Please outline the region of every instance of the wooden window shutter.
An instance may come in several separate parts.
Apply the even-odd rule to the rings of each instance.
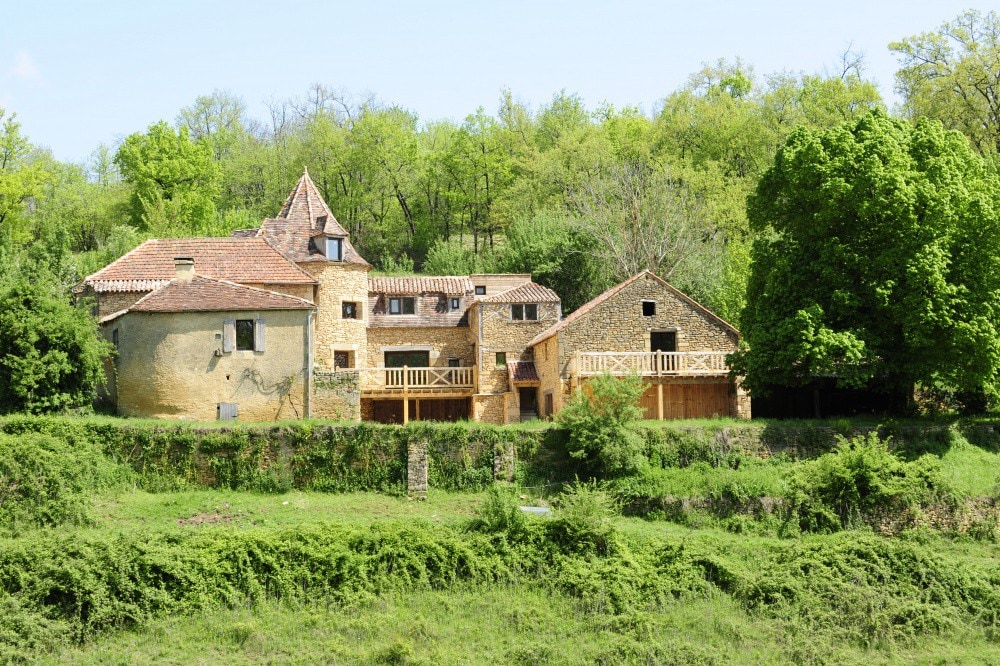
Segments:
[[[257,352],[265,352],[265,321],[262,317],[255,320],[254,351]]]
[[[236,338],[235,321],[233,318],[228,318],[224,320],[222,348],[223,353],[230,353],[234,350]]]

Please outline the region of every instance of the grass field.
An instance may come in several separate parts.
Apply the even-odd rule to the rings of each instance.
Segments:
[[[562,494],[557,486],[474,492],[429,491],[427,502],[411,501],[397,494],[304,492],[260,493],[206,488],[147,493],[92,451],[79,455],[103,484],[83,494],[50,483],[45,510],[67,509],[52,527],[19,527],[0,541],[0,661],[101,664],[370,664],[786,664],[1000,664],[1000,527],[992,517],[964,531],[923,526],[886,536],[862,526],[825,533],[783,529],[781,515],[738,509],[757,500],[794,497],[817,464],[781,456],[766,460],[740,455],[713,465],[705,462],[659,469]],[[1000,454],[957,437],[930,449],[933,464],[909,462],[893,469],[889,485],[914,473],[949,502],[1000,500]],[[645,496],[675,500],[723,500],[724,514],[706,505],[632,518],[621,514],[620,497]],[[87,486],[57,447],[49,458],[68,483]],[[553,515],[527,518],[515,505],[551,505]],[[20,445],[56,447],[49,439]],[[832,467],[824,473],[838,475],[850,468]],[[901,457],[917,461],[920,450]]]

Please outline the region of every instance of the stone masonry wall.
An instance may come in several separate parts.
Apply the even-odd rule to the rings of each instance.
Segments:
[[[359,373],[355,370],[341,370],[336,372],[324,371],[314,371],[313,378],[313,397],[311,409],[312,417],[317,418],[356,421],[361,420],[361,403]]]
[[[355,368],[368,367],[365,311],[368,293],[367,266],[334,262],[304,262],[298,265],[320,281],[317,300],[317,312],[315,321],[314,364],[321,369],[334,369],[334,351],[353,351]],[[342,319],[342,304],[346,301],[359,303],[357,319]]]
[[[539,414],[544,418],[549,418],[562,409],[563,397],[563,381],[559,374],[558,351],[558,336],[553,336],[535,346],[532,350],[537,371],[540,379],[539,392]],[[545,395],[551,391],[553,400],[553,413],[546,412]]]
[[[505,401],[504,394],[478,394],[473,397],[473,408],[474,420],[480,422],[496,424],[505,424],[505,414],[504,409]]]
[[[447,367],[449,358],[458,358],[461,366],[468,367],[474,365],[473,340],[467,327],[449,327],[415,328],[370,328],[367,332],[367,357],[372,367],[384,367],[384,347],[430,347],[429,362],[432,367]]]
[[[95,297],[97,306],[97,317],[101,318],[128,308],[136,303],[140,299],[149,293],[149,291],[133,292],[105,292],[100,294],[96,294],[88,288],[84,295],[86,297]]]
[[[576,351],[594,351],[645,352],[650,350],[650,332],[654,330],[677,330],[677,351],[717,351],[732,352],[736,350],[738,342],[737,334],[706,312],[680,296],[655,278],[646,275],[599,305],[559,333],[560,370],[565,376],[569,376],[570,364]],[[650,317],[642,316],[642,300],[655,300],[657,313]]]
[[[516,321],[511,319],[511,303],[483,303],[476,304],[469,322],[475,335],[480,336],[480,345],[479,392],[484,393],[503,393],[510,390],[506,365],[498,366],[496,362],[496,353],[501,352],[506,353],[506,361],[533,361],[533,353],[528,347],[528,342],[559,320],[559,305],[555,303],[538,303],[538,321]]]

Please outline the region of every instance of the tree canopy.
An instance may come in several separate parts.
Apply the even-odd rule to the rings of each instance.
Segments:
[[[748,202],[748,216],[755,239],[745,308],[740,321],[746,346],[735,358],[734,371],[745,376],[750,392],[765,393],[769,384],[800,386],[819,376],[835,377],[841,385],[873,387],[902,397],[911,396],[914,384],[939,384],[961,391],[983,392],[993,386],[1000,360],[1000,180],[959,132],[945,130],[939,121],[921,120],[915,126],[876,110],[858,121],[823,130],[800,128],[788,138]]]

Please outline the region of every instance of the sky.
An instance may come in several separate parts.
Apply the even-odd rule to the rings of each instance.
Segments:
[[[173,122],[181,109],[215,90],[227,91],[245,100],[251,116],[265,120],[268,102],[303,97],[316,82],[358,98],[369,95],[416,112],[422,121],[463,118],[480,107],[495,113],[502,90],[509,89],[517,100],[537,111],[561,90],[579,95],[591,110],[603,102],[640,108],[647,114],[705,64],[740,58],[761,75],[779,71],[818,73],[834,70],[841,54],[849,49],[865,54],[867,72],[892,104],[896,60],[887,43],[938,28],[967,9],[999,10],[1000,0],[847,0],[701,1],[491,0],[334,1],[290,0],[282,2],[187,0],[70,1],[0,0],[0,107],[14,113],[32,144],[48,147],[59,161],[83,162],[102,143],[110,146],[162,119]]]

